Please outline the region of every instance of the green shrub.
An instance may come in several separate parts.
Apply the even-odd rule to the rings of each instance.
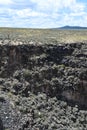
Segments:
[[[26,80],[31,78],[32,76],[32,72],[30,70],[26,69],[23,71],[23,75]]]

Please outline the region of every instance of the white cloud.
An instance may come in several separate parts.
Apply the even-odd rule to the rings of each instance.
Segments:
[[[0,0],[0,6],[1,4],[4,5],[0,7],[0,26],[12,26],[19,27],[17,26],[24,27],[55,27],[62,26],[67,24],[72,25],[79,25],[83,26],[86,25],[87,15],[87,10],[86,12],[85,7],[86,5],[82,3],[84,2],[77,2],[77,0],[17,0]],[[21,9],[20,7],[21,5]]]
[[[21,18],[27,18],[25,19],[32,17],[47,17],[48,15],[42,12],[38,12],[37,10],[37,12],[32,10],[33,9],[27,8],[25,9],[19,9],[21,10],[17,9],[4,9],[3,12],[1,8],[0,10],[2,11],[0,13],[3,13],[7,12],[9,17],[10,16],[20,19]]]
[[[51,11],[51,12],[55,11],[56,12],[61,6],[60,7],[61,0],[45,0],[47,1],[41,0],[36,0],[38,1],[34,0],[30,0],[35,3],[36,3],[37,7],[37,10],[47,11]]]
[[[82,12],[78,12],[74,13],[75,12],[70,13],[70,16],[74,17],[85,16],[87,15],[87,12],[86,14],[83,10]]]
[[[14,3],[13,0],[0,0],[0,4],[3,5],[10,4]]]
[[[47,15],[41,12],[39,12],[33,11],[33,10],[28,8],[28,9],[17,10],[16,12],[15,12],[17,16],[22,18],[25,17],[36,17],[40,16],[43,17],[47,16]]]
[[[56,12],[60,10],[60,9],[67,8],[68,8],[75,11],[80,10],[84,10],[85,7],[83,3],[78,2],[75,0],[31,0],[31,2],[36,3],[37,9],[39,9],[43,11],[47,11],[45,10],[49,11],[48,10]]]

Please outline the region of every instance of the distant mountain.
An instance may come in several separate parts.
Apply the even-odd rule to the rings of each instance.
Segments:
[[[57,28],[59,29],[87,29],[87,27],[75,26],[64,26],[62,27]]]

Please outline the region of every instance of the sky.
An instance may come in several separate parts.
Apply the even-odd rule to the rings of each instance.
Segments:
[[[16,27],[33,28],[54,28],[63,26],[67,25],[74,26],[86,26],[87,28],[87,0],[0,0],[0,27]]]

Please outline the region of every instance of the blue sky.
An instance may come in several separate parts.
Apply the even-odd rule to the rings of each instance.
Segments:
[[[47,28],[58,27],[67,25],[76,26],[87,26],[87,0],[0,0],[0,27],[20,27],[37,28]]]

